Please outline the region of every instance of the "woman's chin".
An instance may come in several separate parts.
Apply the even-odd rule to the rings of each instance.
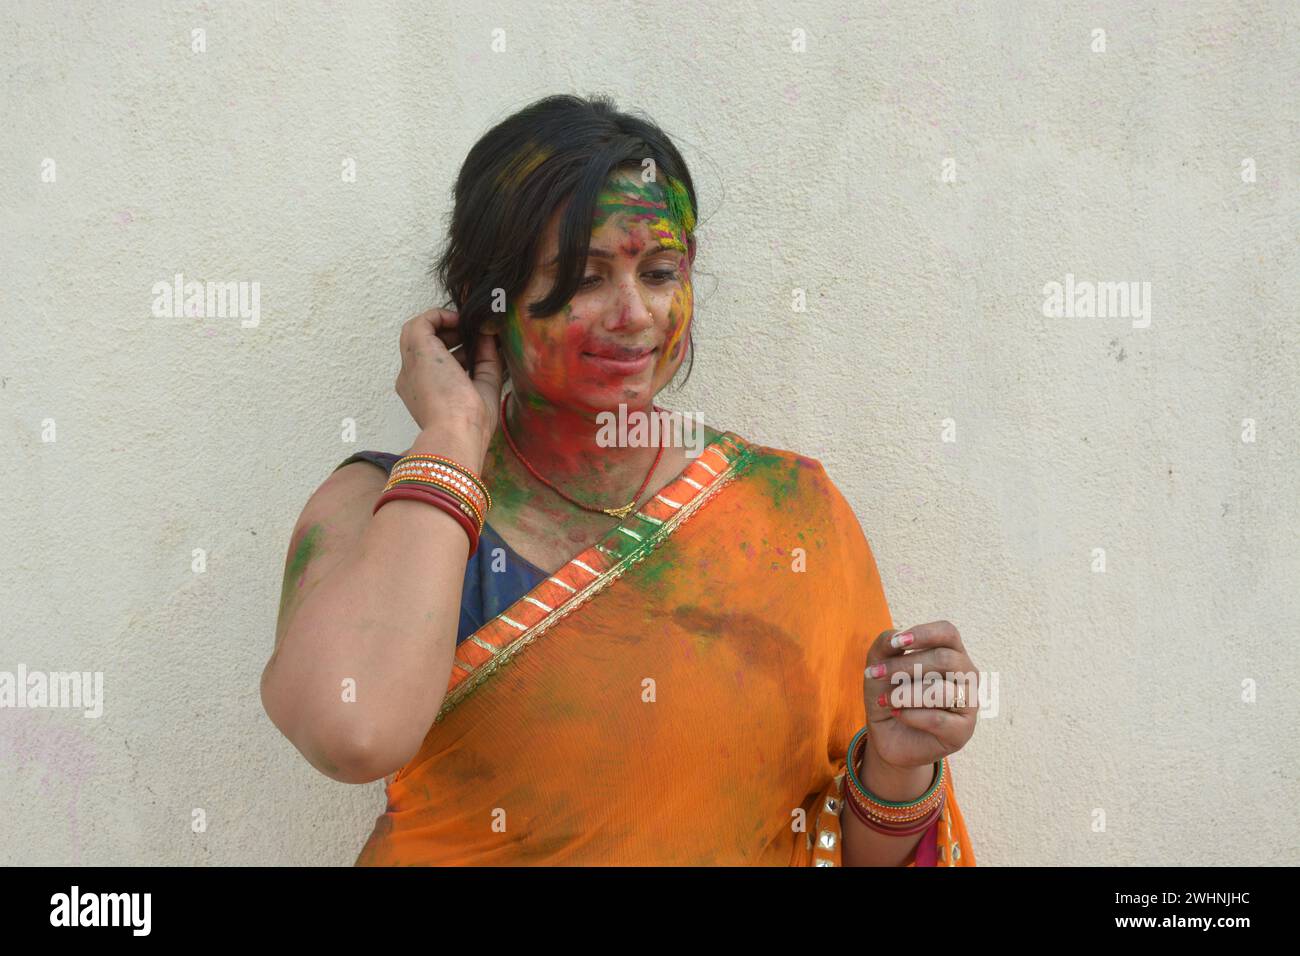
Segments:
[[[617,412],[621,404],[629,409],[649,407],[656,393],[649,378],[642,381],[628,380],[602,387],[586,389],[572,398],[573,403],[593,412],[600,412],[604,411]]]

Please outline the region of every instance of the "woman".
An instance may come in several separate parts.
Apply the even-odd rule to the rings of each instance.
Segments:
[[[386,778],[388,804],[356,861],[363,865],[974,865],[974,857],[944,758],[970,739],[976,719],[974,668],[953,625],[936,621],[896,634],[869,546],[850,507],[817,461],[707,428],[694,448],[659,429],[634,427],[611,443],[607,412],[644,425],[690,349],[696,196],[685,162],[661,129],[604,101],[561,96],[539,101],[497,125],[473,147],[457,179],[450,240],[437,270],[455,308],[430,310],[404,324],[397,389],[420,432],[402,456],[364,451],[341,464],[308,501],[291,539],[274,651],[262,678],[262,700],[271,719],[314,766],[335,780],[358,783]]]

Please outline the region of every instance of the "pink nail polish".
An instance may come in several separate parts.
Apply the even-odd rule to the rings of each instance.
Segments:
[[[897,649],[909,646],[913,643],[914,639],[913,635],[909,632],[904,634],[896,635],[891,638],[891,646]]]
[[[867,668],[867,674],[869,678],[878,679],[885,675],[887,668],[884,663],[881,663],[872,665]]]
[[[895,709],[891,709],[891,713],[893,716],[897,716],[901,713],[900,709],[894,708]]]
[[[879,706],[884,707],[888,705],[887,697],[885,694],[881,694],[878,699],[877,702]]]

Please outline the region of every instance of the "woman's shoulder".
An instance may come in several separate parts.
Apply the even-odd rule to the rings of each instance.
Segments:
[[[821,460],[799,451],[766,444],[729,429],[722,429],[717,447],[726,448],[736,460],[732,463],[749,494],[772,510],[790,512],[802,516],[804,520],[838,520],[854,513]]]
[[[763,528],[760,536],[774,542],[787,538],[800,546],[818,549],[829,547],[842,559],[860,567],[861,560],[870,561],[870,546],[854,508],[832,478],[821,460],[799,451],[760,443],[730,429],[722,432],[732,442],[731,449],[737,453],[739,470],[736,483],[748,528]]]
[[[718,441],[719,447],[726,446],[744,457],[745,471],[773,480],[779,480],[789,490],[805,485],[819,486],[831,482],[822,461],[794,450],[766,445],[729,429],[711,430],[707,438],[710,444]]]

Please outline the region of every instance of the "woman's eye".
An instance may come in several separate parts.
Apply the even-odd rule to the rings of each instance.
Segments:
[[[673,269],[664,269],[662,270],[654,270],[643,273],[643,275],[648,277],[657,283],[661,283],[673,280],[677,275],[677,270]],[[580,281],[579,288],[589,288],[601,280],[602,276],[595,274],[586,276]]]

